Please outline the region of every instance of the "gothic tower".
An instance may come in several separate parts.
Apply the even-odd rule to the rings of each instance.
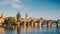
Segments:
[[[21,15],[18,11],[17,18],[17,22],[20,22],[21,18]]]

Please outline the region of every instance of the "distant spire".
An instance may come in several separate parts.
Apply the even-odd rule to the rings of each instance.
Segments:
[[[28,17],[28,14],[26,12],[26,17]]]

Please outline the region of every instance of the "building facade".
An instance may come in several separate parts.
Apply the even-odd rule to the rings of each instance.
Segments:
[[[3,24],[5,19],[6,19],[6,16],[4,12],[3,12],[0,17],[0,25],[2,25]]]

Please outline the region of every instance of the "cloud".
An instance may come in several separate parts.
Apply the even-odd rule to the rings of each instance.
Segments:
[[[25,1],[32,1],[30,0],[22,0]]]
[[[22,7],[20,5],[22,2],[19,0],[0,0],[0,5],[5,5],[10,4],[13,8],[17,7],[16,8]]]
[[[17,4],[12,4],[12,7],[16,8],[14,7],[18,8],[21,6]]]
[[[23,2],[24,1],[29,1],[31,0],[0,0],[0,5],[5,5],[10,4],[12,8],[19,9],[21,9],[23,5],[22,6]]]
[[[21,9],[23,7],[21,5],[13,3],[12,6],[12,7],[17,9]]]
[[[15,0],[13,1],[19,2],[19,0]]]
[[[23,2],[28,1],[32,1],[30,0],[10,0],[10,2],[11,6],[19,11],[19,10],[24,9],[22,10],[27,10],[27,7],[25,7],[26,5],[22,2],[25,1]]]
[[[0,5],[7,5],[8,4],[8,0],[0,0]]]
[[[22,8],[22,4],[21,6],[22,2],[23,1],[17,0],[11,0],[10,3],[13,8],[18,9],[18,10]]]

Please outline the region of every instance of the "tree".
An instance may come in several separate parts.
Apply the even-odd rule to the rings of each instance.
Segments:
[[[8,20],[8,24],[13,24],[11,25],[17,24],[17,21],[15,17],[10,17]]]

